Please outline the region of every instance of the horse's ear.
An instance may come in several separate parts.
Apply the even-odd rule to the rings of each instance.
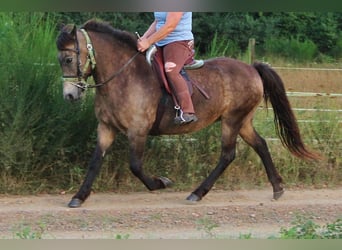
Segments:
[[[59,23],[57,26],[60,31],[62,31],[66,25],[63,23]]]
[[[67,24],[61,23],[58,25],[60,29],[60,31],[65,32],[71,35],[75,34],[77,29],[76,25],[74,24]]]
[[[71,35],[75,35],[77,31],[77,29],[76,25],[73,25],[73,26],[70,33]]]

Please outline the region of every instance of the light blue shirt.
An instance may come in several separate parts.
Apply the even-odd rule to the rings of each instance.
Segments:
[[[192,31],[192,12],[184,12],[182,17],[180,21],[176,27],[168,36],[161,40],[157,42],[156,43],[157,46],[163,46],[176,41],[190,40],[194,39],[194,37]],[[154,17],[157,22],[156,26],[156,30],[158,30],[164,25],[166,21],[166,17],[168,12],[154,12]]]

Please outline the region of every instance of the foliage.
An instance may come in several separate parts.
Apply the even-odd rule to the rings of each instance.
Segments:
[[[0,107],[0,155],[1,159],[0,168],[2,181],[0,185],[1,192],[9,192],[13,190],[32,192],[51,188],[50,183],[55,186],[56,180],[61,185],[65,176],[65,170],[62,166],[72,159],[76,159],[77,153],[81,153],[82,147],[75,146],[75,142],[86,145],[90,140],[89,136],[94,132],[95,119],[85,117],[93,114],[93,108],[87,102],[71,107],[61,99],[60,70],[56,63],[55,32],[54,19],[42,13],[0,13],[0,22],[2,33],[0,46],[2,53],[0,60],[0,67],[1,71],[0,80],[1,91],[0,96],[1,100]],[[82,119],[87,121],[80,130],[79,123]]]
[[[202,218],[201,218],[196,221],[198,231],[199,230],[203,230],[205,233],[206,234],[205,237],[210,238],[216,238],[216,234],[212,231],[216,228],[219,227],[218,224],[217,224],[209,218],[208,217],[204,217]]]
[[[233,41],[226,38],[227,37],[218,36],[217,31],[208,47],[206,57],[209,58],[225,56],[230,57],[237,57],[236,51],[238,51],[237,46]]]
[[[249,38],[255,38],[259,50],[264,52],[265,41],[272,39],[280,40],[281,39],[289,40],[293,38],[299,39],[299,42],[312,41],[316,46],[319,53],[327,54],[336,58],[334,52],[340,41],[341,31],[341,13],[335,12],[240,12],[193,12],[193,29],[197,51],[201,55],[207,55],[210,51],[211,44],[215,37],[219,37],[219,40],[226,40],[227,44],[234,45],[235,51],[228,51],[232,56],[241,55],[247,48]],[[120,12],[54,12],[50,14],[55,17],[57,24],[68,23],[75,23],[79,25],[92,18],[98,18],[107,21],[116,28],[126,30],[132,32],[137,31],[143,34],[153,20],[153,12],[130,13]],[[287,47],[283,47],[283,51],[287,51]]]
[[[46,226],[42,224],[40,226],[39,224],[39,229],[37,231],[33,231],[30,226],[21,226],[19,230],[20,231],[15,232],[14,237],[14,239],[28,239],[32,240],[37,239],[42,239],[42,237],[45,231]]]
[[[137,31],[141,33],[145,31],[153,20],[153,14],[148,12],[136,13],[128,12],[130,13],[120,12],[54,12],[50,14],[53,14],[58,24],[62,24],[73,23],[80,26],[81,25],[88,20],[94,18],[102,20],[111,23],[113,27],[118,29],[130,31],[132,32]]]
[[[287,229],[283,228],[280,231],[280,238],[283,239],[342,239],[342,219],[338,219],[334,222],[321,226],[313,222],[313,221],[302,216],[297,216],[296,220],[292,223],[294,224],[291,228]]]
[[[252,234],[250,233],[246,233],[248,234],[241,234],[239,235],[239,239],[243,239],[244,240],[248,239],[252,239]]]
[[[265,47],[266,55],[277,55],[284,58],[289,61],[295,60],[301,63],[309,61],[313,61],[317,55],[318,50],[316,45],[312,41],[308,40],[301,42],[299,38],[290,37],[289,39],[283,38],[270,38],[265,41]]]
[[[320,53],[326,54],[327,53],[329,54],[336,45],[338,41],[337,23],[333,13],[316,13],[311,19],[307,28],[306,33],[307,38],[315,43]]]
[[[122,234],[117,234],[115,237],[116,240],[125,240],[129,239],[130,235],[128,234],[120,235]]]

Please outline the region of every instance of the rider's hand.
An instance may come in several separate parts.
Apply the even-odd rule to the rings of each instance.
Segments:
[[[143,38],[138,39],[137,41],[137,45],[138,51],[143,52],[147,50],[151,45],[148,40],[148,39],[141,37]]]

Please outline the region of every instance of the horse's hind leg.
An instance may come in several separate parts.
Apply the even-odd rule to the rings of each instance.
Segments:
[[[134,135],[133,137],[132,133],[129,137],[130,153],[130,169],[131,171],[150,191],[160,189],[166,188],[172,185],[172,183],[168,178],[164,177],[154,177],[152,178],[145,175],[143,169],[143,155],[147,136]]]
[[[109,148],[114,140],[115,135],[113,131],[102,124],[98,124],[98,141],[96,147],[89,165],[88,171],[82,185],[77,193],[73,196],[72,200],[68,204],[69,207],[74,208],[80,207],[83,202],[87,199],[91,192],[91,188],[94,181],[100,170],[106,150]]]
[[[270,154],[268,148],[266,141],[257,133],[252,125],[252,121],[250,120],[244,124],[240,131],[240,136],[254,149],[261,159],[264,165],[269,180],[272,185],[273,189],[273,199],[279,199],[284,192],[282,185],[282,178],[278,173],[275,167]]]
[[[219,162],[215,168],[199,187],[187,197],[187,200],[193,202],[201,200],[210,190],[213,186],[216,181],[229,165],[235,158],[236,141],[237,139],[238,131],[231,126],[227,125],[222,120],[222,137],[221,154]]]

